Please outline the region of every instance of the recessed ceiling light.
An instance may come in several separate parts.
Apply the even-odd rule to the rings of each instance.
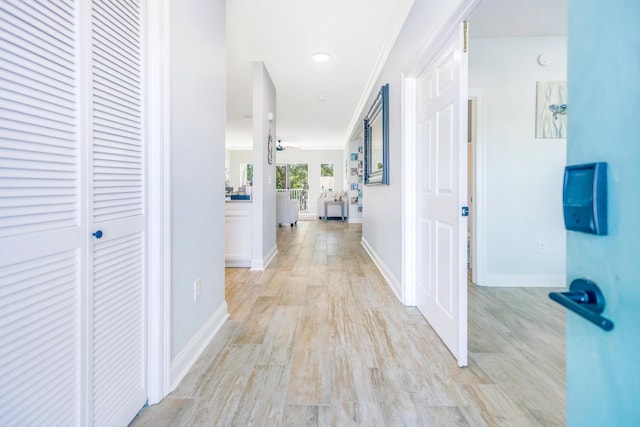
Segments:
[[[317,100],[320,102],[325,102],[326,100],[326,95],[322,94],[320,95],[318,95]]]
[[[316,62],[325,62],[329,60],[330,59],[330,55],[326,53],[322,52],[317,52],[312,55],[312,59]]]

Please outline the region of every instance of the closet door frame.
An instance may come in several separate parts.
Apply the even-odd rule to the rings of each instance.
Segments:
[[[147,0],[143,7],[145,19],[145,39],[144,50],[146,89],[145,107],[147,122],[146,122],[148,174],[148,225],[147,253],[148,257],[147,315],[147,385],[149,404],[157,403],[170,392],[171,336],[171,303],[170,298],[171,258],[170,175],[171,171],[170,152],[170,89],[169,85],[170,69],[170,0]]]

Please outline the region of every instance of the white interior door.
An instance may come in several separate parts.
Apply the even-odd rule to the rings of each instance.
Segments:
[[[142,46],[141,3],[135,0],[117,0],[73,3],[65,1],[31,2],[0,0],[0,141],[0,425],[127,425],[146,401],[145,294],[146,237],[144,144],[142,105]],[[91,235],[99,230],[103,233],[100,239]],[[84,58],[90,59],[85,72]]]
[[[143,128],[142,33],[141,2],[134,0],[112,0],[108,2],[94,1],[91,12],[91,114],[90,195],[89,226],[92,233],[102,232],[101,238],[93,237],[90,253],[89,269],[92,286],[91,307],[92,329],[90,333],[91,351],[92,425],[127,425],[146,402],[145,299],[146,198],[145,155]]]
[[[459,366],[467,366],[467,330],[466,217],[462,217],[462,207],[466,205],[467,191],[467,55],[464,51],[465,30],[462,23],[459,29],[441,50],[437,56],[417,77],[417,168],[418,181],[417,196],[417,251],[418,257],[416,302],[419,309],[456,358]]]
[[[80,350],[82,341],[79,329],[81,322],[82,278],[85,273],[82,261],[88,239],[81,209],[83,183],[77,114],[77,98],[79,91],[77,77],[78,62],[75,5],[71,2],[47,2],[47,7],[31,2],[1,0],[0,5],[0,176],[0,425],[49,425],[55,423],[80,426],[81,372]]]

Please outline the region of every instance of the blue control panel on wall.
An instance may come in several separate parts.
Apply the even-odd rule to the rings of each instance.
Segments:
[[[563,207],[565,226],[567,230],[575,231],[599,235],[607,235],[607,163],[601,162],[588,164],[566,166],[564,175],[563,196]]]

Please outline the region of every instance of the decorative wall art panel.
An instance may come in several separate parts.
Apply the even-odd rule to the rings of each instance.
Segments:
[[[567,85],[566,81],[537,81],[536,112],[536,138],[567,138]]]

